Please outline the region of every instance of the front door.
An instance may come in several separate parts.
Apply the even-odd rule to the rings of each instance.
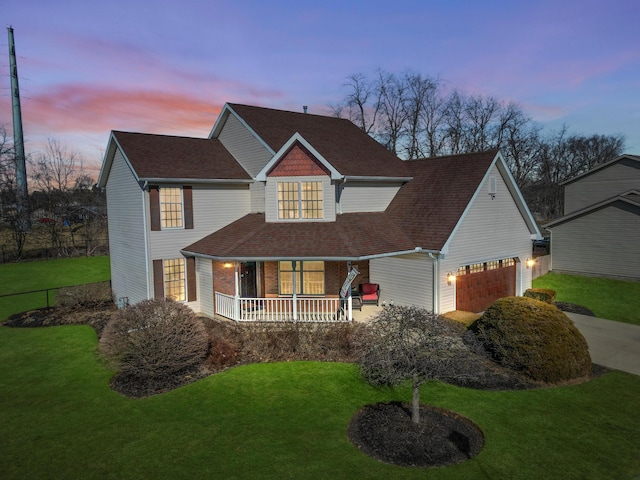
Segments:
[[[257,289],[256,272],[257,274],[256,262],[242,262],[240,265],[241,289],[241,296],[244,298],[257,298]]]

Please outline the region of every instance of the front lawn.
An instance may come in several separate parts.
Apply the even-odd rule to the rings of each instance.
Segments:
[[[121,396],[107,387],[112,372],[106,369],[96,353],[97,336],[88,325],[25,329],[1,328],[0,335],[0,422],[2,434],[0,469],[2,479],[184,479],[205,478],[234,479],[379,479],[520,479],[543,478],[588,479],[635,478],[640,472],[640,418],[637,414],[637,400],[640,396],[640,377],[620,372],[609,373],[582,385],[529,391],[479,391],[430,382],[422,388],[422,401],[458,412],[473,420],[485,433],[485,447],[476,458],[455,466],[426,470],[389,466],[369,458],[348,442],[347,424],[358,409],[373,402],[411,399],[411,389],[375,389],[362,381],[354,364],[301,362],[256,364],[234,368],[165,394],[137,400]]]
[[[624,281],[601,278],[550,273],[533,280],[533,288],[543,288],[555,290],[557,294],[556,301],[573,303],[587,307],[598,317],[632,324],[640,325],[640,282]]]
[[[87,283],[110,281],[110,260],[108,256],[99,256],[97,257],[82,257],[53,260],[25,262],[0,265],[0,295],[34,291]],[[0,297],[0,323],[12,314],[47,306],[47,292],[42,292],[7,297]],[[55,297],[55,290],[49,292],[49,301],[53,301]]]

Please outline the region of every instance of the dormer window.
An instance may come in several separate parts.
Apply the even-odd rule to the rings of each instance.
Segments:
[[[278,182],[277,186],[278,210],[278,219],[284,220],[301,219],[323,219],[323,186],[321,181],[301,181],[295,182],[287,181],[285,182]]]

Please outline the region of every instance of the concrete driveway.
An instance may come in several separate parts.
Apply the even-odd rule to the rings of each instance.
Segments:
[[[587,341],[593,363],[635,374],[640,376],[640,326],[634,325],[578,314],[565,312],[567,316],[573,320],[575,324]]]

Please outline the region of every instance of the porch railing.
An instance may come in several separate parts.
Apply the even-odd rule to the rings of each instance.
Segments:
[[[294,307],[294,298],[238,298],[215,291],[215,313],[222,316],[236,321],[259,322],[348,322],[352,316],[349,311],[348,303],[345,299],[335,298],[296,298]]]

